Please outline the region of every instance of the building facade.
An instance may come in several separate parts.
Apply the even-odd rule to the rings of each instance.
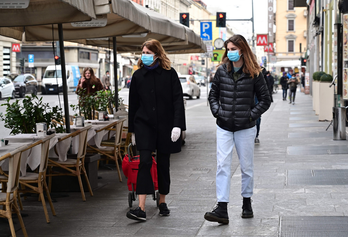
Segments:
[[[293,69],[295,73],[299,70],[300,64],[300,58],[306,50],[307,24],[307,7],[295,7],[294,2],[296,0],[278,0],[276,3],[276,11],[275,15],[276,29],[275,40],[276,46],[276,50],[275,54],[277,58],[277,62],[280,66],[277,71],[287,71]]]

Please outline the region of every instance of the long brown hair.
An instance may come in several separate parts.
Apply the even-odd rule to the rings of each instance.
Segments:
[[[227,56],[228,49],[227,48],[228,43],[232,43],[240,49],[244,62],[243,72],[251,75],[252,79],[256,76],[258,76],[261,71],[261,67],[258,64],[255,56],[252,52],[247,42],[243,36],[236,34],[238,35],[234,35],[224,42],[225,51],[222,58],[222,63],[218,65],[226,64],[227,66],[229,73],[232,69],[230,61]]]
[[[88,67],[84,69],[83,72],[83,77],[86,78],[85,75],[86,72],[89,71],[91,75],[90,80],[90,84],[92,85],[97,83],[98,81],[97,82],[97,77],[96,77],[92,68],[90,67]]]
[[[159,41],[155,39],[148,39],[148,40],[144,42],[141,48],[142,51],[145,46],[151,51],[154,52],[156,57],[157,57],[161,67],[166,70],[170,70],[171,68],[171,63],[169,59],[166,54],[164,49]],[[141,59],[139,59],[137,64],[138,68],[140,68],[144,66],[144,65]]]

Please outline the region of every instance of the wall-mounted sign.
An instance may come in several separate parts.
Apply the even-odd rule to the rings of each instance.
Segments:
[[[256,45],[259,46],[264,46],[268,45],[268,35],[266,34],[258,34],[257,37]]]

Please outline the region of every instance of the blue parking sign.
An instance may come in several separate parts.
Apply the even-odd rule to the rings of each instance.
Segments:
[[[211,41],[212,39],[212,22],[201,22],[200,24],[201,36],[202,40],[206,40]]]
[[[34,54],[29,54],[28,57],[28,63],[34,63]]]

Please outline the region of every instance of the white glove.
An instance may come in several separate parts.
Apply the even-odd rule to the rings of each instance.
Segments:
[[[179,138],[181,133],[181,129],[178,127],[174,127],[172,130],[171,136],[172,142],[176,142]]]
[[[135,133],[132,133],[131,139],[132,145],[136,145],[135,137]]]

